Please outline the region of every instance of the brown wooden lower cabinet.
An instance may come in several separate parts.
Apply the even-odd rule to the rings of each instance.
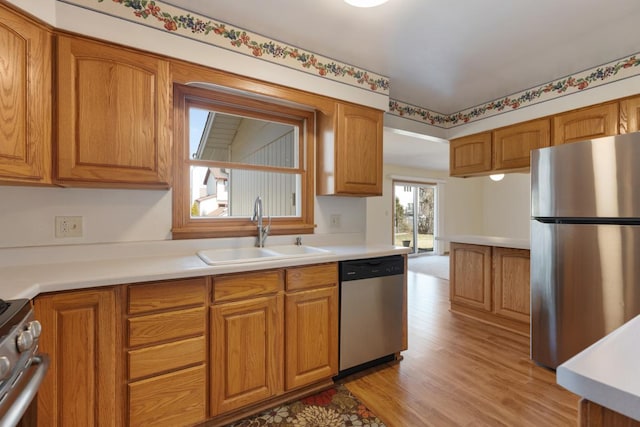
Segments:
[[[579,427],[640,427],[640,421],[637,421],[617,412],[585,399],[581,399],[579,406]]]
[[[126,384],[127,401],[125,421],[128,426],[142,426],[167,427],[190,426],[207,420],[207,316],[206,303],[208,292],[208,283],[206,277],[192,279],[174,280],[130,285],[126,287],[126,310],[124,322],[126,334],[125,346]]]
[[[207,422],[212,425],[221,425],[276,404],[329,386],[338,368],[338,273],[337,262],[308,266],[187,279],[152,282],[41,295],[34,299],[35,314],[43,326],[40,348],[51,356],[51,367],[38,396],[38,426],[191,426]]]
[[[530,313],[529,314],[530,284],[529,250],[458,243],[451,243],[450,254],[450,302],[452,311],[509,329],[524,335],[529,335]]]
[[[128,387],[129,401],[129,413],[128,420],[130,426],[190,426],[203,422],[206,418],[206,367],[203,363],[193,367],[169,373],[130,383]]]
[[[493,270],[493,311],[496,315],[528,324],[530,323],[530,250],[496,247],[492,250]]]
[[[335,376],[338,372],[338,271],[336,263],[287,270],[287,293],[285,297],[285,340],[286,354],[285,385],[286,390],[296,389]]]
[[[211,327],[212,331],[211,350],[211,413],[212,417],[264,400],[282,392],[283,343],[282,294],[214,305],[211,309]]]
[[[117,390],[120,374],[116,301],[117,288],[105,288],[41,295],[34,299],[35,316],[42,323],[42,334],[40,340],[40,350],[51,358],[49,370],[38,393],[38,426],[121,426],[120,410],[121,404]]]

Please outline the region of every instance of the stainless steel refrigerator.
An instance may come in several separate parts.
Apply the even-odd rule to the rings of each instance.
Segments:
[[[531,166],[531,357],[535,362],[554,369],[562,363],[640,313],[640,132],[541,149],[532,151]]]

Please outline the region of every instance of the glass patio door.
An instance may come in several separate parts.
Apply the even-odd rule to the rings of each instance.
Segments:
[[[405,183],[394,182],[394,245],[409,247],[412,249],[411,254],[428,253],[434,252],[436,242],[434,238],[436,227],[436,185]]]

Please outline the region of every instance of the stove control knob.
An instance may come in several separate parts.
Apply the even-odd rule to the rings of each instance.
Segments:
[[[29,323],[27,328],[27,332],[28,331],[32,334],[33,338],[38,338],[41,334],[42,329],[41,324],[38,320],[34,320],[30,322]]]
[[[11,370],[11,363],[9,359],[5,356],[1,356],[3,357],[0,357],[0,380],[4,380],[10,374]]]
[[[32,348],[34,343],[34,339],[32,333],[28,330],[20,333],[17,338],[16,343],[17,341],[17,347],[19,352],[23,352],[28,350]]]

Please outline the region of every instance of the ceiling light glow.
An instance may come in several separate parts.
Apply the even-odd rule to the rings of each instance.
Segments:
[[[343,0],[347,3],[353,6],[358,7],[364,8],[371,7],[379,6],[380,5],[387,2],[389,0]]]

